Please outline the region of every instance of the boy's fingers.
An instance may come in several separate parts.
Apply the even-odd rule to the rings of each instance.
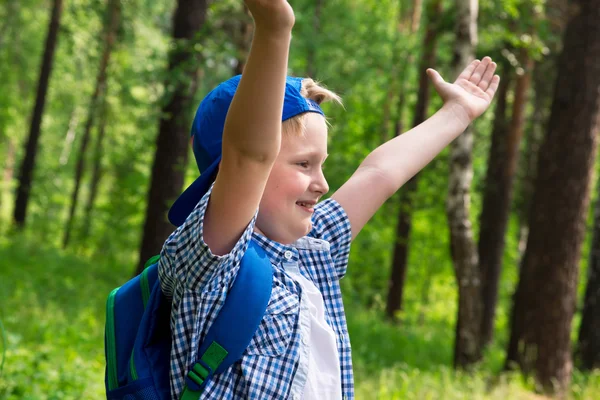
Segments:
[[[425,71],[433,83],[436,84],[436,85],[444,82],[444,80],[441,76],[436,70],[430,68]]]
[[[476,68],[480,63],[480,61],[478,60],[473,60],[462,72],[458,77],[457,80],[462,79],[469,80]]]
[[[491,62],[486,69],[479,85],[482,90],[485,91],[487,90],[491,82],[495,72],[496,68],[496,64],[497,63]]]
[[[479,85],[486,70],[491,61],[491,57],[484,57],[483,59],[476,68],[472,75],[470,79],[470,82],[476,85]]]
[[[501,78],[497,75],[494,75],[491,81],[489,86],[485,92],[491,97],[489,98],[493,97],[499,85],[500,79]]]

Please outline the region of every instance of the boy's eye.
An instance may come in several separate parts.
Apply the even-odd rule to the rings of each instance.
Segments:
[[[304,162],[298,162],[297,165],[301,166],[303,168],[308,168],[309,164],[307,161],[302,161]]]

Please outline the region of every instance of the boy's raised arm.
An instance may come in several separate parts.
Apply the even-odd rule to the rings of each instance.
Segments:
[[[226,118],[223,135],[222,158],[204,220],[204,240],[214,254],[220,255],[228,253],[234,246],[255,213],[262,197],[269,174],[280,149],[283,105],[291,32],[294,22],[293,10],[286,0],[245,0],[255,22],[254,36],[246,65]]]
[[[464,70],[453,84],[445,82],[437,72],[431,69],[427,71],[437,92],[444,101],[443,108],[421,124],[380,146],[368,155],[348,181],[331,196],[339,202],[346,212],[350,221],[353,239],[384,202],[412,177],[430,162],[440,151],[465,130],[468,125],[488,108],[498,86],[499,78],[495,73],[496,65],[488,56],[481,61],[475,60]]]

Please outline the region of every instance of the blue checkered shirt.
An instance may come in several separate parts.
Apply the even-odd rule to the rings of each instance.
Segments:
[[[224,303],[227,291],[237,275],[241,259],[251,238],[261,246],[269,257],[274,268],[272,294],[264,317],[243,357],[224,372],[213,377],[204,390],[202,399],[301,399],[308,372],[310,327],[310,314],[299,283],[285,271],[289,268],[299,269],[302,275],[313,282],[323,295],[326,321],[335,332],[340,360],[342,392],[344,399],[354,399],[354,390],[351,351],[339,281],[346,273],[351,239],[351,229],[347,215],[339,203],[330,199],[317,204],[312,220],[314,226],[309,235],[288,246],[271,240],[253,231],[256,214],[231,252],[223,256],[213,255],[203,240],[203,219],[210,194],[210,189],[187,220],[165,242],[159,264],[159,276],[162,289],[166,296],[172,299],[171,325],[172,339],[170,374],[171,394],[174,399],[179,397],[183,389],[185,376],[198,357],[197,350]]]

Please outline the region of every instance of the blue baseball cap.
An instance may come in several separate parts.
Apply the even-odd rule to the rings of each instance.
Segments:
[[[205,97],[197,109],[191,130],[192,145],[196,163],[201,175],[180,195],[171,207],[168,214],[169,221],[176,226],[182,225],[208,190],[215,178],[221,158],[222,150],[222,138],[226,116],[242,75],[238,75],[220,84]],[[304,97],[300,94],[303,78],[287,77],[285,91],[282,119],[282,122],[295,116],[307,112],[313,112],[324,115],[323,111],[315,101]]]

